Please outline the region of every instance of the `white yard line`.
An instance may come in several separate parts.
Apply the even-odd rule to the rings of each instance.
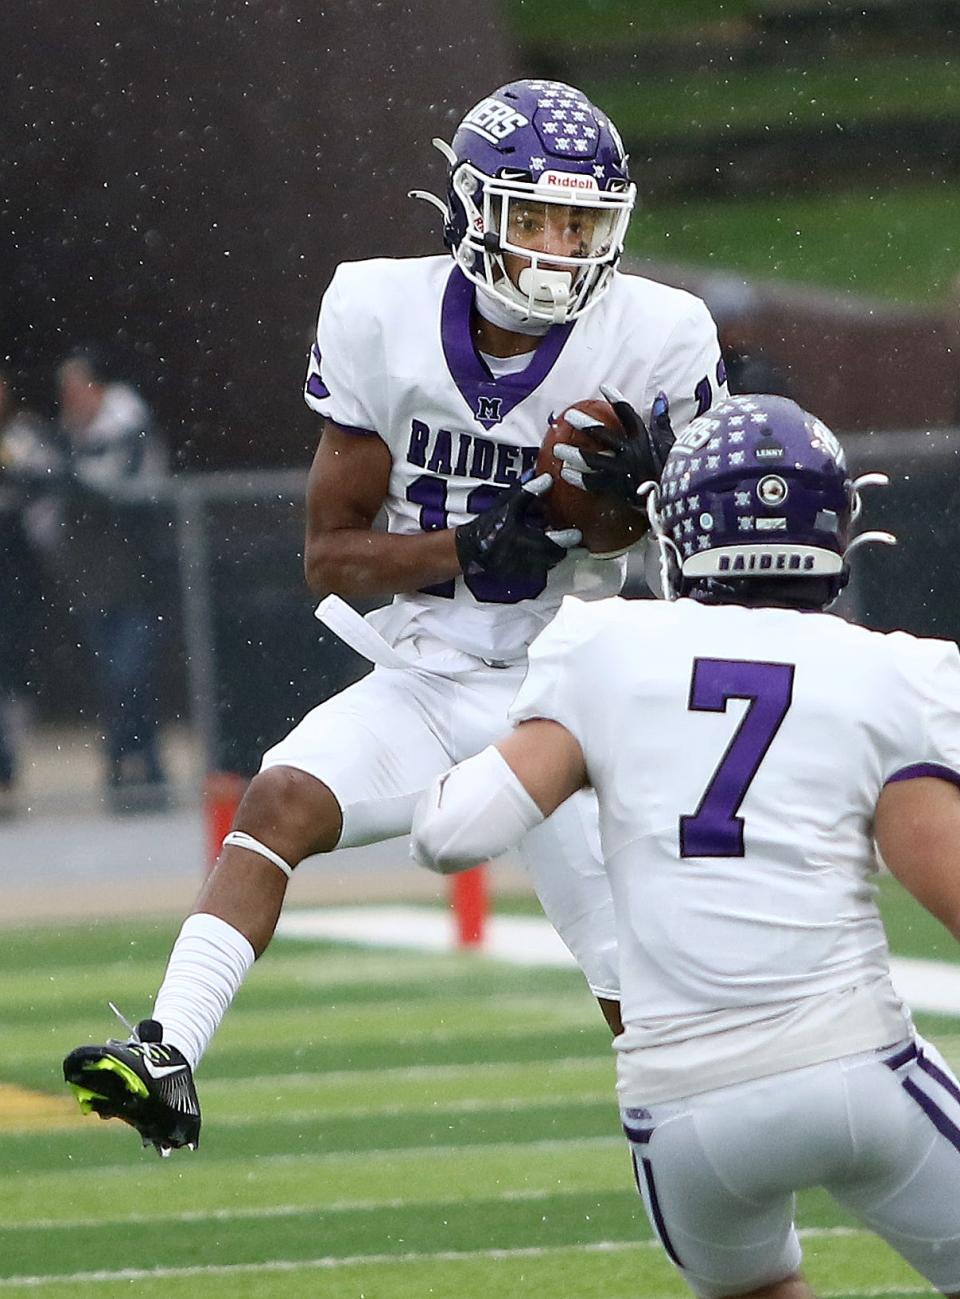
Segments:
[[[290,1153],[256,1156],[256,1168],[276,1168],[294,1164],[301,1166],[352,1163],[387,1159],[403,1163],[449,1158],[452,1152],[474,1156],[481,1154],[496,1156],[497,1152],[516,1154],[520,1149],[525,1153],[611,1148],[624,1149],[623,1135],[575,1138],[546,1138],[531,1142],[508,1141],[485,1143],[469,1143],[457,1142],[414,1147],[390,1147],[359,1151],[348,1150],[318,1153]],[[157,1160],[145,1158],[135,1164],[105,1165],[96,1167],[97,1178],[142,1177],[147,1168],[156,1167]],[[60,1170],[18,1174],[18,1183],[40,1180],[46,1184],[51,1179],[56,1182],[70,1174],[69,1170]],[[236,1158],[225,1156],[221,1158],[206,1157],[203,1162],[206,1171],[219,1165],[227,1179],[236,1167]],[[193,1156],[187,1151],[174,1151],[171,1160],[190,1160]]]
[[[453,1262],[487,1259],[503,1260],[548,1257],[570,1253],[594,1253],[603,1254],[661,1248],[659,1241],[652,1240],[606,1241],[573,1246],[529,1247],[464,1251],[412,1252],[402,1254],[369,1254],[337,1257],[331,1256],[303,1260],[279,1259],[255,1263],[90,1271],[67,1274],[26,1275],[0,1278],[0,1288],[32,1288],[52,1284],[94,1284],[114,1281],[127,1282],[202,1277],[327,1270],[367,1265]],[[836,1227],[805,1229],[799,1235],[809,1239],[858,1236],[868,1237],[870,1233],[859,1229]],[[904,1291],[899,1287],[895,1290],[843,1290],[843,1294],[877,1297],[897,1293],[929,1293],[928,1289]]]
[[[172,1213],[133,1213],[111,1216],[64,1218],[38,1218],[3,1224],[3,1232],[32,1230],[75,1229],[151,1224],[178,1224],[202,1221],[221,1222],[267,1218],[274,1219],[319,1215],[401,1209],[417,1205],[436,1204],[436,1196],[422,1200],[414,1195],[401,1198],[375,1198],[281,1205],[255,1205],[232,1209],[189,1210]],[[484,1202],[519,1202],[545,1200],[564,1193],[554,1187],[549,1189],[513,1189],[478,1197]],[[596,1188],[579,1189],[578,1194],[596,1193]],[[478,1203],[471,1198],[460,1203]]]
[[[300,1123],[313,1120],[347,1121],[362,1119],[435,1116],[439,1114],[468,1114],[490,1112],[535,1110],[560,1104],[572,1110],[607,1102],[616,1115],[616,1101],[611,1080],[610,1085],[593,1092],[582,1092],[575,1096],[552,1097],[548,1091],[533,1095],[452,1099],[419,1103],[357,1106],[346,1108],[331,1107],[319,1112],[317,1106],[306,1109],[289,1109],[285,1107],[280,1112],[270,1115],[260,1113],[218,1114],[212,1120],[220,1128],[254,1126],[268,1121],[273,1124]],[[545,1073],[545,1083],[550,1081]]]
[[[452,912],[435,908],[397,905],[391,906],[345,907],[296,911],[281,918],[278,933],[288,938],[322,939],[375,947],[389,947],[422,951],[447,951],[456,947],[456,930]],[[544,917],[489,916],[485,941],[480,951],[483,956],[522,966],[575,968],[575,961]],[[914,1010],[960,1016],[960,964],[900,957],[891,958],[892,979],[903,1000]]]
[[[542,1074],[546,1070],[564,1073],[593,1072],[607,1064],[607,1058],[602,1056],[560,1057],[546,1061],[478,1061],[458,1064],[395,1066],[378,1067],[376,1073],[379,1080],[438,1082],[480,1075],[519,1072],[533,1076]],[[203,1084],[204,1096],[223,1093],[229,1095],[237,1088],[261,1091],[281,1086],[289,1090],[315,1090],[320,1082],[335,1087],[369,1079],[369,1067],[353,1070],[321,1070],[292,1074],[257,1074],[251,1077],[205,1079]]]
[[[332,940],[368,946],[439,952],[451,950],[456,947],[456,928],[453,913],[446,909],[399,905],[379,906],[337,907],[295,911],[281,917],[277,932],[284,937]],[[551,926],[542,917],[492,916],[487,921],[483,955],[519,965],[565,968],[575,967],[574,960]]]

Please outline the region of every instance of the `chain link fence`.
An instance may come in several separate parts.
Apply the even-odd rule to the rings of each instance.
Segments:
[[[363,675],[370,667],[312,616],[315,601],[304,583],[302,568],[305,475],[296,470],[187,474],[143,484],[123,500],[152,516],[154,545],[148,557],[154,611],[161,624],[162,652],[156,686],[160,725],[176,724],[190,735],[196,757],[198,786],[204,772],[254,773],[263,750],[282,737],[308,709]],[[897,533],[898,547],[867,547],[853,561],[854,577],[838,611],[879,630],[902,627],[920,634],[960,640],[960,574],[956,559],[957,520],[960,516],[960,429],[851,435],[844,439],[853,472],[888,472],[891,486],[867,491],[862,526]],[[44,719],[62,728],[84,723],[97,712],[84,664],[85,647],[68,623],[55,628],[68,612],[51,608],[48,617]],[[645,593],[639,571],[632,571],[631,592]]]

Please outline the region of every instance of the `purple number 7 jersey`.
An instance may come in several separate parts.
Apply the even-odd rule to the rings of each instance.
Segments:
[[[960,656],[954,644],[862,629],[828,614],[677,602],[629,602],[613,598],[592,606],[570,599],[531,649],[529,673],[510,714],[514,721],[541,716],[562,722],[578,740],[599,799],[602,844],[617,913],[625,1036],[619,1047],[645,1060],[641,1090],[648,1101],[733,1081],[895,1041],[909,1030],[909,1021],[889,983],[888,954],[873,883],[878,868],[871,832],[875,804],[886,782],[933,774],[960,784]]]

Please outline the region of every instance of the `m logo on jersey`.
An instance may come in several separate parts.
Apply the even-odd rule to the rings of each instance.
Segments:
[[[477,396],[477,418],[482,422],[499,422],[501,418],[501,409],[502,397],[493,397]]]
[[[528,125],[528,119],[508,105],[490,97],[481,101],[464,118],[461,126],[479,135],[489,143],[495,144],[503,140],[519,128]]]

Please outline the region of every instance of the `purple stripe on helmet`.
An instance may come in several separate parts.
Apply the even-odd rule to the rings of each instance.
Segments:
[[[894,1055],[885,1059],[882,1063],[892,1070],[896,1070],[909,1061],[916,1058],[918,1054],[917,1046],[913,1043],[910,1043]]]
[[[623,1130],[628,1139],[633,1142],[640,1144],[645,1144],[649,1142],[655,1130],[653,1127],[643,1128],[633,1127],[623,1123]]]
[[[632,1152],[636,1180],[639,1188],[640,1167],[642,1167],[655,1229],[665,1251],[676,1266],[682,1268],[682,1263],[674,1248],[666,1228],[658,1197],[651,1162],[647,1159],[638,1160],[636,1153]]]
[[[942,779],[960,787],[960,774],[948,767],[932,763],[917,763],[902,768],[887,779],[886,784],[922,777],[930,777]]]
[[[960,1130],[930,1097],[907,1078],[901,1083],[904,1089],[924,1111],[934,1125],[951,1143],[960,1153]]]
[[[317,399],[323,399],[330,396],[330,391],[323,382],[319,374],[314,373],[310,375],[307,381],[306,388],[308,394]]]
[[[471,315],[474,298],[474,286],[455,265],[451,272],[444,293],[441,314],[441,338],[444,355],[450,374],[474,418],[487,430],[499,422],[536,389],[553,367],[575,322],[552,326],[537,346],[530,364],[521,372],[494,379],[474,347],[471,326]]]
[[[955,1079],[941,1069],[935,1064],[926,1058],[921,1051],[918,1063],[920,1068],[943,1087],[954,1100],[960,1103],[960,1090]]]

